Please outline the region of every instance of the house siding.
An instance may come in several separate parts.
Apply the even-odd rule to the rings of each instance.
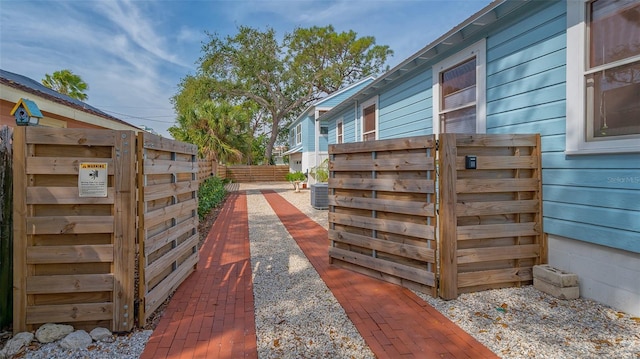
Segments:
[[[541,133],[542,148],[544,229],[548,233],[624,250],[640,253],[640,155],[636,154],[573,156],[565,156],[566,112],[565,100],[566,96],[566,3],[559,2],[540,10],[513,26],[507,27],[487,38],[487,133],[517,133],[536,132]]]
[[[455,46],[443,51],[419,68],[409,70],[403,77],[378,90],[379,102],[379,138],[384,139],[433,133],[432,100],[431,86],[434,80],[431,66],[485,37],[486,41],[486,132],[491,134],[512,133],[540,133],[542,154],[543,228],[548,235],[548,258],[551,265],[579,275],[581,296],[597,300],[633,314],[640,314],[640,153],[587,155],[566,155],[566,124],[567,2],[563,1],[529,2],[521,9]],[[340,118],[344,120],[345,142],[361,141],[354,129],[358,115],[351,101],[344,110],[331,116],[329,143],[335,143],[335,121]]]
[[[432,91],[431,87],[432,79],[432,72],[430,68],[419,72],[406,81],[391,89],[380,94],[379,101],[379,139],[384,139],[424,135],[433,133],[432,119]]]

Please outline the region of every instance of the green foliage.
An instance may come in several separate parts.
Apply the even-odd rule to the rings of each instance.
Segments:
[[[322,27],[300,28],[281,37],[270,27],[263,31],[245,26],[239,26],[237,35],[222,37],[216,34],[209,34],[209,41],[203,45],[197,76],[187,76],[179,85],[180,90],[173,100],[176,110],[180,116],[187,116],[193,108],[198,108],[204,101],[227,101],[232,104],[251,103],[259,110],[248,113],[251,125],[245,128],[245,134],[252,137],[261,132],[255,129],[261,125],[268,126],[263,133],[269,133],[265,146],[265,159],[269,159],[280,132],[302,109],[323,96],[364,77],[380,72],[387,57],[393,53],[387,46],[377,46],[373,37],[358,38],[354,31],[337,33],[332,26]],[[245,149],[245,158],[253,149]],[[179,127],[186,127],[181,122]],[[177,132],[188,130],[183,128]]]
[[[197,144],[201,157],[211,157],[222,163],[239,163],[251,150],[252,139],[247,134],[247,128],[249,124],[252,109],[244,104],[236,105],[220,100],[216,101],[207,100],[178,116],[177,120],[178,124],[167,129],[176,140]]]
[[[291,182],[295,182],[297,181],[302,182],[306,180],[306,177],[303,172],[299,171],[295,172],[293,172],[287,173],[285,177],[287,181]]]
[[[200,185],[198,192],[198,214],[200,219],[202,219],[214,208],[220,205],[224,200],[227,193],[225,186],[225,181],[215,176],[209,178],[202,183]]]
[[[321,164],[317,166],[312,168],[310,171],[310,175],[318,182],[327,182],[329,177],[329,163],[328,159],[325,159]]]
[[[55,71],[52,75],[46,74],[44,79],[42,79],[42,84],[46,87],[65,95],[83,101],[87,99],[88,97],[85,92],[88,88],[88,86],[79,75],[73,74],[71,70],[65,69],[59,71]]]

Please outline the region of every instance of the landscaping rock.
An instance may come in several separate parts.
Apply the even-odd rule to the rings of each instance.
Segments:
[[[115,338],[110,330],[107,329],[102,327],[99,327],[95,328],[89,333],[91,337],[94,341],[99,342],[111,343],[115,341]]]
[[[7,342],[5,346],[1,352],[0,350],[0,358],[11,358],[22,351],[34,338],[34,334],[29,332],[22,332],[17,334]]]
[[[69,325],[55,324],[51,323],[47,323],[39,327],[35,334],[35,336],[39,342],[44,344],[53,342],[59,340],[63,338],[74,331],[73,326]]]
[[[60,347],[67,349],[80,349],[87,348],[93,341],[90,335],[86,331],[82,330],[78,330],[68,335],[62,339],[59,343]]]

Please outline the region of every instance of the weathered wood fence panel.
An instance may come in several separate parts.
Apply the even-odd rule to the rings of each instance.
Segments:
[[[329,254],[332,264],[376,277],[433,295],[437,295],[436,260],[435,161],[435,140],[433,136],[424,136],[404,139],[334,145],[330,145],[329,214]]]
[[[235,182],[263,182],[286,181],[286,175],[289,171],[289,167],[284,165],[270,166],[257,166],[235,165],[226,167],[226,178],[233,180]]]
[[[12,317],[12,303],[13,299],[12,290],[12,259],[13,255],[12,250],[13,237],[12,228],[12,195],[12,145],[11,140],[13,132],[11,127],[5,126],[0,126],[0,203],[1,207],[0,212],[0,328],[5,327],[11,323]]]
[[[80,328],[107,327],[114,331],[130,331],[133,325],[135,258],[135,134],[131,131],[76,129],[33,128],[17,127],[14,131],[14,151],[13,155],[14,187],[13,221],[14,227],[14,296],[13,331],[32,330],[40,324],[49,322],[68,323]],[[80,197],[78,173],[82,163],[98,163],[107,165],[107,197]]]
[[[139,262],[140,270],[138,311],[142,322],[146,321],[148,317],[179,285],[194,270],[198,260],[198,222],[197,205],[198,175],[197,146],[167,139],[146,133],[140,133],[138,141],[138,181],[139,197],[138,204],[139,226]]]
[[[533,265],[542,263],[545,255],[542,229],[540,135],[479,135],[441,134],[436,151],[435,137],[431,136],[335,145],[330,145],[329,218],[330,259],[334,264],[435,295],[436,291],[445,299],[455,299],[459,293],[531,283]],[[466,155],[476,158],[476,169],[466,169]]]
[[[545,255],[543,245],[540,135],[478,135],[442,134],[439,139],[440,153],[440,188],[441,296],[446,299],[454,299],[460,293],[503,287],[517,286],[533,283],[532,266],[541,263]],[[476,156],[477,169],[464,168],[466,156]]]
[[[204,159],[198,159],[198,169],[197,178],[200,183],[212,176],[216,175],[217,166],[217,162],[210,158]]]

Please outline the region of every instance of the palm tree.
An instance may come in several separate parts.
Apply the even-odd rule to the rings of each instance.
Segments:
[[[42,84],[51,89],[65,95],[83,101],[89,97],[84,93],[88,88],[88,86],[79,75],[73,74],[72,70],[64,69],[59,71],[55,71],[52,75],[46,74],[44,79],[42,79]]]

